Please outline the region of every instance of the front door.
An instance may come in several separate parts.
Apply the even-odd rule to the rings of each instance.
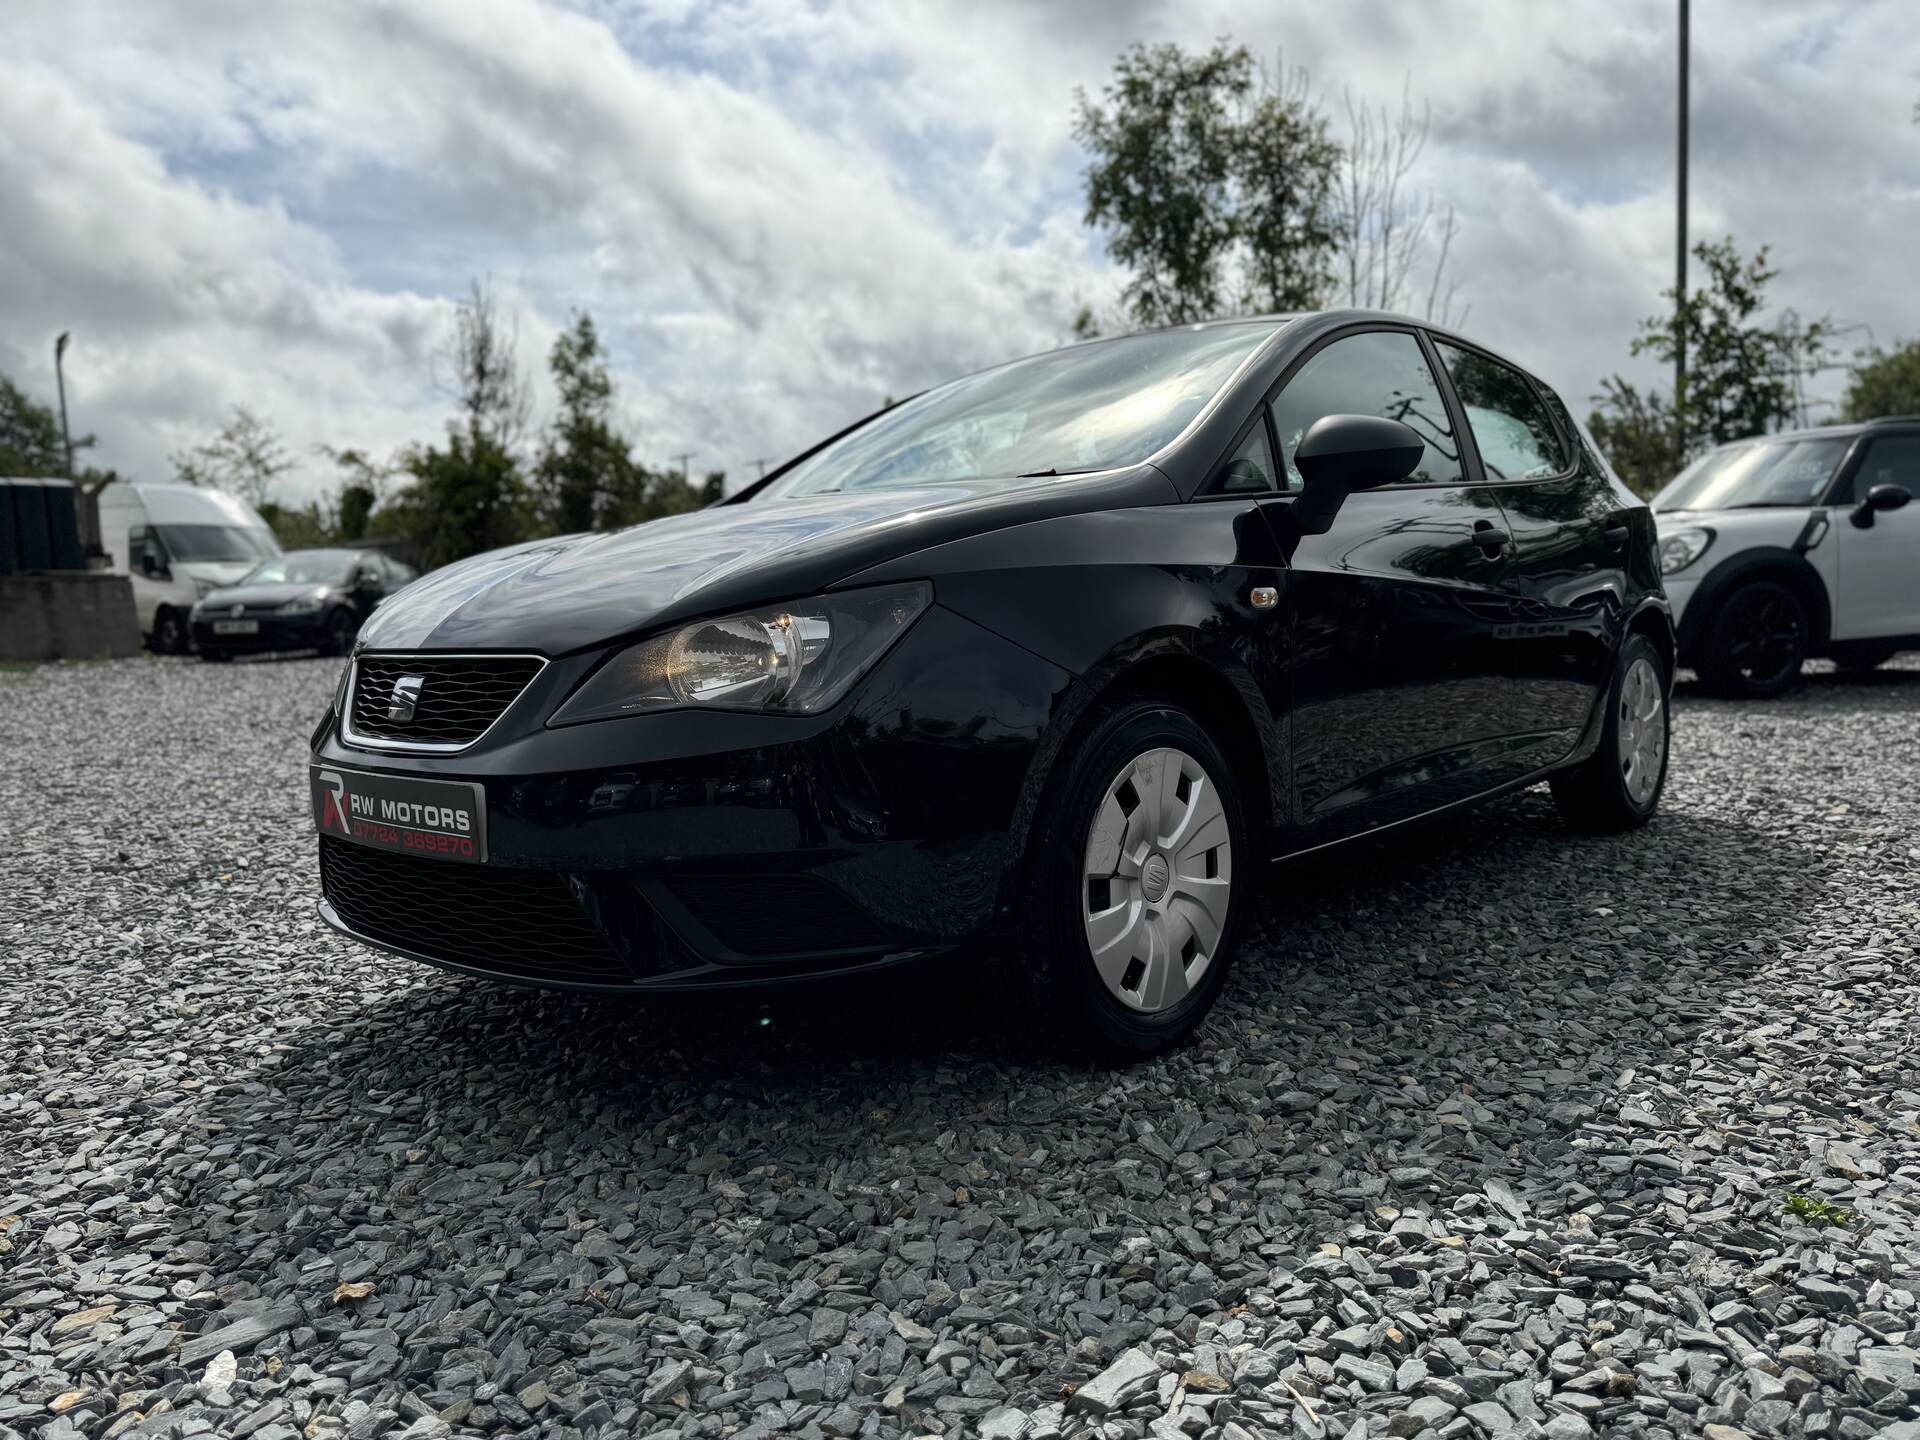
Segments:
[[[1855,526],[1849,511],[1877,484],[1899,485],[1920,500],[1920,433],[1871,434],[1853,471],[1847,495],[1834,497],[1847,508],[1836,508],[1831,516],[1837,543],[1838,591],[1833,608],[1832,635],[1835,640],[1920,636],[1920,503],[1911,502],[1897,509],[1875,513],[1870,527]]]
[[[1407,423],[1428,441],[1421,463],[1403,483],[1349,495],[1327,534],[1291,538],[1287,587],[1292,673],[1295,812],[1303,845],[1317,844],[1416,815],[1482,792],[1519,773],[1506,741],[1511,694],[1502,637],[1517,617],[1501,580],[1512,538],[1495,489],[1469,481],[1449,415],[1420,340],[1406,329],[1375,328],[1339,337],[1316,350],[1286,382],[1271,406],[1288,491],[1301,488],[1292,453],[1311,423],[1329,413],[1380,415]],[[1278,497],[1264,504],[1270,513],[1289,502]]]

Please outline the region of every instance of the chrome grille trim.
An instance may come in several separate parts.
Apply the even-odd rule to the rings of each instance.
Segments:
[[[361,735],[354,731],[352,721],[356,693],[359,682],[362,653],[356,652],[350,661],[347,686],[340,716],[341,739],[353,747],[376,751],[422,754],[455,754],[467,750],[485,738],[520,701],[550,663],[548,657],[530,652],[456,652],[368,651],[369,657],[400,662],[416,659],[426,661],[468,660],[518,660],[535,662],[537,667],[488,725],[472,738],[458,742],[400,741]]]

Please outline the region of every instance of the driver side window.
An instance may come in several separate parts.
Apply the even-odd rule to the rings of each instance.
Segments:
[[[1412,428],[1427,442],[1421,461],[1401,484],[1459,484],[1462,480],[1458,444],[1452,432],[1445,405],[1418,341],[1410,333],[1374,330],[1337,340],[1318,351],[1291,377],[1271,408],[1289,490],[1304,484],[1292,458],[1301,439],[1313,422],[1329,414],[1357,414],[1391,418]]]

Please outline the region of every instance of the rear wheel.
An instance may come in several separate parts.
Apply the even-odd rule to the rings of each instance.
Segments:
[[[1577,829],[1602,832],[1624,831],[1644,825],[1657,809],[1666,776],[1670,738],[1668,673],[1659,651],[1644,635],[1631,635],[1623,647],[1612,678],[1602,735],[1595,753],[1579,766],[1553,777],[1551,787],[1556,806],[1566,823]]]
[[[1034,1020],[1075,1047],[1115,1059],[1134,1059],[1171,1047],[1190,1035],[1216,1001],[1232,957],[1242,898],[1235,861],[1246,861],[1244,822],[1231,767],[1216,740],[1192,715],[1166,702],[1142,699],[1123,703],[1104,714],[1073,752],[1063,757],[1064,774],[1049,789],[1029,852],[1033,862],[1021,909],[1022,966],[1039,995]]]
[[[1862,672],[1870,671],[1885,663],[1899,653],[1899,647],[1869,642],[1853,642],[1833,646],[1829,653],[1837,668],[1843,671]]]
[[[1742,698],[1767,698],[1781,694],[1797,682],[1808,651],[1810,626],[1805,605],[1791,589],[1778,581],[1761,579],[1742,584],[1724,600],[1708,627],[1699,668],[1703,680],[1717,693]]]

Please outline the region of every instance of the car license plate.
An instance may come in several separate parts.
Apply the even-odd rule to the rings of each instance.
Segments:
[[[399,777],[332,766],[310,766],[310,791],[316,825],[320,832],[373,848],[464,863],[480,863],[486,860],[485,790],[476,783]]]
[[[217,635],[252,635],[259,633],[259,622],[255,620],[224,620],[213,622],[213,632]]]

